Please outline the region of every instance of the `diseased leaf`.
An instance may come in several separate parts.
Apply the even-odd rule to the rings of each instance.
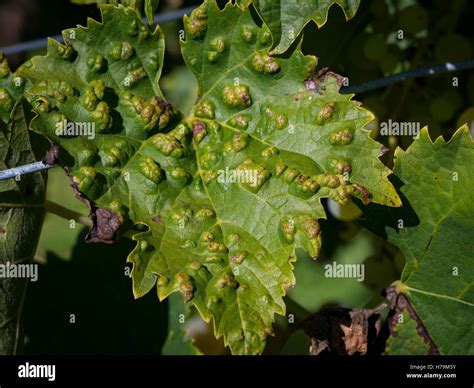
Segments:
[[[305,0],[301,1],[289,0],[254,0],[252,1],[261,17],[268,26],[273,36],[273,53],[278,54],[286,52],[291,45],[297,38],[307,23],[313,20],[319,28],[326,24],[329,8],[334,4],[339,5],[343,10],[347,20],[351,19],[356,13],[361,0]]]
[[[397,150],[394,171],[400,180],[398,184],[403,197],[403,207],[397,210],[372,206],[366,209],[366,213],[371,223],[367,225],[375,231],[386,233],[389,240],[400,248],[406,258],[406,264],[400,281],[397,285],[398,292],[404,294],[441,354],[474,354],[474,330],[471,319],[474,315],[474,290],[473,286],[474,272],[472,261],[474,225],[474,217],[473,194],[471,166],[474,161],[474,145],[467,126],[463,126],[456,132],[447,144],[440,136],[433,144],[430,139],[427,128],[422,129],[420,136],[406,151]]]
[[[326,217],[319,199],[329,197],[345,204],[351,195],[364,200],[398,207],[400,200],[387,178],[390,172],[378,159],[381,153],[377,144],[362,127],[373,118],[347,95],[338,94],[341,77],[329,72],[314,74],[316,58],[303,56],[298,47],[286,58],[274,58],[268,55],[271,43],[269,31],[258,26],[247,8],[229,3],[221,12],[213,0],[206,2],[184,19],[186,38],[182,43],[183,56],[199,82],[199,97],[189,116],[177,123],[179,116],[163,99],[157,83],[161,68],[163,41],[159,30],[150,35],[132,10],[102,6],[104,25],[89,20],[88,27],[65,31],[66,47],[50,41],[48,56],[34,59],[21,72],[34,83],[28,92],[38,114],[32,125],[35,130],[46,134],[67,152],[62,161],[67,163],[76,189],[90,202],[95,226],[88,237],[93,241],[111,241],[119,230],[134,225],[142,230],[133,237],[138,244],[130,255],[134,295],[139,298],[157,285],[160,300],[177,291],[181,292],[188,306],[194,305],[206,321],[213,319],[216,337],[222,336],[234,354],[253,354],[262,352],[276,313],[285,314],[283,297],[286,287],[295,283],[292,268],[296,248],[302,247],[313,257],[318,257],[321,241],[318,218]],[[74,123],[95,123],[97,131],[94,138],[56,134],[56,124],[66,119]],[[128,86],[122,80],[137,72],[144,75]],[[54,70],[60,66],[65,70],[58,75]]]
[[[418,334],[417,330],[416,321],[411,318],[406,311],[403,311],[401,321],[395,326],[393,336],[391,336],[387,342],[386,352],[391,355],[425,355],[428,353],[429,347]]]
[[[372,350],[376,350],[379,347],[381,327],[380,313],[388,306],[384,304],[382,304],[373,309],[356,309],[352,310],[346,308],[326,309],[312,315],[305,320],[300,325],[311,339],[310,355],[318,355],[325,352],[341,355],[352,355],[356,354],[363,355]]]
[[[392,312],[387,321],[390,333],[390,336],[387,341],[385,351],[388,355],[415,355],[438,354],[438,350],[432,340],[429,336],[423,324],[413,309],[405,295],[397,293],[396,287],[390,286],[385,290],[387,299],[390,301]]]
[[[24,297],[29,279],[24,277],[11,277],[10,269],[19,264],[23,265],[32,263],[38,241],[45,213],[44,203],[45,199],[45,175],[41,173],[22,176],[20,180],[13,179],[0,181],[0,264],[2,268],[0,282],[0,354],[16,354],[23,344],[22,321],[22,306]],[[44,150],[43,145],[37,134],[29,133],[24,104],[21,100],[14,106],[8,126],[0,121],[0,170],[11,168],[40,160]]]

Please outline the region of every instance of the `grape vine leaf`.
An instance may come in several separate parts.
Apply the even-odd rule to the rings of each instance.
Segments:
[[[306,24],[313,20],[319,28],[326,23],[330,7],[334,4],[338,4],[342,9],[347,20],[351,19],[356,13],[361,0],[306,0],[302,1],[274,0],[254,0],[252,1],[261,17],[270,29],[272,34],[274,47],[271,53],[278,54],[282,54],[290,47],[300,34]]]
[[[0,354],[17,354],[22,347],[22,311],[23,301],[29,279],[25,278],[10,277],[16,265],[30,264],[34,257],[45,213],[44,207],[46,178],[44,173],[37,173],[23,176],[19,180],[13,179],[0,181],[0,329]],[[45,139],[34,133],[29,133],[27,120],[23,101],[19,100],[13,107],[8,125],[0,121],[0,169],[6,169],[34,162],[40,159],[44,154]]]
[[[474,208],[472,204],[474,199],[470,166],[474,161],[474,146],[467,124],[457,130],[447,144],[441,136],[431,143],[427,128],[423,128],[419,138],[405,151],[398,149],[395,155],[394,175],[402,181],[396,183],[402,194],[403,206],[397,210],[372,206],[365,207],[369,228],[376,232],[385,232],[389,241],[398,246],[406,257],[406,263],[401,279],[396,285],[397,291],[405,296],[440,354],[474,354],[474,329],[471,324],[474,313],[474,271],[471,263],[474,246],[471,238],[474,232]]]
[[[318,219],[326,216],[319,200],[327,196],[345,204],[351,194],[365,201],[399,207],[400,199],[387,178],[390,172],[379,160],[380,147],[363,128],[373,117],[349,96],[338,94],[341,77],[329,72],[317,77],[313,74],[316,64],[315,57],[303,57],[298,46],[286,59],[269,57],[271,42],[269,30],[256,24],[249,9],[229,3],[221,11],[214,0],[205,2],[184,19],[186,40],[181,42],[184,59],[198,80],[200,94],[191,114],[182,120],[163,98],[157,84],[163,56],[163,43],[160,31],[142,36],[147,31],[135,13],[121,7],[102,6],[103,24],[90,20],[87,27],[64,31],[66,46],[50,41],[47,57],[35,57],[20,71],[32,84],[27,93],[38,115],[31,127],[62,146],[63,157],[76,189],[91,205],[95,226],[88,237],[93,241],[113,241],[118,229],[135,225],[143,230],[132,237],[138,244],[130,255],[134,296],[141,297],[156,285],[160,300],[177,291],[181,292],[187,305],[194,305],[206,321],[213,319],[216,337],[222,336],[234,354],[253,354],[262,352],[276,313],[285,314],[284,289],[294,283],[292,265],[297,247],[301,247],[317,258],[321,242]],[[79,136],[77,125],[96,123],[96,136]],[[127,85],[124,80],[137,72],[142,75]],[[71,132],[61,130],[61,123],[71,123]]]

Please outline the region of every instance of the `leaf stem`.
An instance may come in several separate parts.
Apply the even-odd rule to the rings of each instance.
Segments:
[[[45,205],[47,212],[54,214],[62,218],[69,220],[73,220],[87,226],[92,227],[92,221],[86,216],[70,209],[68,209],[52,201],[46,200]]]

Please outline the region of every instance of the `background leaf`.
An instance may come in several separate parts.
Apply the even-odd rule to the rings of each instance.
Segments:
[[[473,283],[474,273],[470,264],[473,248],[470,237],[474,233],[472,193],[469,165],[474,157],[474,146],[467,126],[462,126],[447,143],[440,136],[433,144],[425,127],[419,137],[406,151],[397,150],[394,171],[400,180],[398,184],[403,195],[403,207],[398,210],[373,207],[365,210],[368,217],[372,220],[368,225],[375,231],[386,232],[389,241],[398,246],[405,255],[407,262],[400,281],[396,286],[398,292],[405,295],[441,354],[472,354],[474,350],[472,346],[474,333],[471,323],[474,307]]]
[[[46,178],[43,172],[22,176],[20,180],[13,179],[0,181],[0,263],[7,273],[0,281],[0,354],[15,354],[22,350],[23,343],[23,330],[22,313],[23,303],[29,278],[10,277],[8,266],[12,264],[31,264],[37,245],[45,213],[44,205]],[[21,99],[14,107],[8,124],[0,123],[0,170],[20,166],[40,160],[45,153],[44,140],[34,133],[29,133],[27,126],[28,120],[25,113],[26,109]]]

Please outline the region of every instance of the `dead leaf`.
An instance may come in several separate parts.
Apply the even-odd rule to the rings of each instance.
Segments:
[[[363,309],[353,310],[345,308],[326,309],[311,316],[301,323],[301,327],[305,330],[306,334],[310,336],[311,342],[310,355],[317,355],[325,351],[341,355],[353,355],[358,354],[363,355],[367,353],[371,348],[376,346],[375,342],[379,337],[381,330],[380,312],[386,308],[387,304],[383,304],[373,309]]]

